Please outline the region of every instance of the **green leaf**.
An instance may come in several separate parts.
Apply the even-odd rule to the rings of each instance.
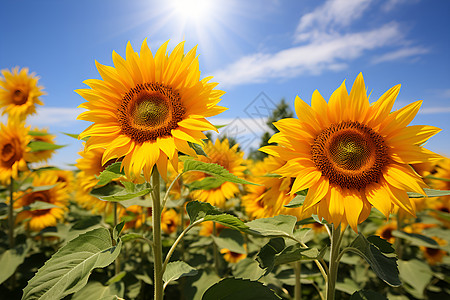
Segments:
[[[206,221],[213,221],[221,224],[232,229],[243,231],[248,228],[240,219],[234,216],[222,212],[218,209],[210,204],[206,202],[194,201],[190,201],[186,206],[186,210],[192,223],[202,218]]]
[[[140,239],[144,238],[144,235],[137,233],[130,233],[123,235],[121,238],[122,242],[125,243],[129,241],[132,241],[136,239]]]
[[[116,242],[117,241],[123,228],[125,224],[125,222],[123,221],[121,222],[114,227],[113,232],[113,238]]]
[[[166,285],[171,281],[177,280],[181,277],[186,276],[194,276],[198,273],[196,269],[190,266],[186,263],[182,261],[175,261],[173,262],[169,262],[166,267],[165,271],[162,277],[165,284]]]
[[[215,177],[222,180],[239,184],[249,184],[258,185],[245,180],[240,178],[230,173],[226,169],[219,165],[214,163],[207,163],[191,159],[186,159],[184,162],[184,166],[183,173],[190,171],[198,171],[206,173]]]
[[[184,295],[183,295],[185,299],[200,300],[205,291],[211,286],[219,281],[220,279],[216,273],[216,272],[208,268],[206,269],[200,269],[197,275],[195,276],[185,278],[185,284]]]
[[[23,207],[23,210],[33,211],[38,210],[42,210],[54,208],[60,206],[51,203],[39,201],[35,201],[37,202],[34,202],[29,205]]]
[[[369,290],[358,290],[360,291],[356,291],[350,298],[350,300],[386,300],[388,299],[384,296],[376,292]]]
[[[115,246],[113,246],[109,231],[104,228],[98,228],[81,235],[69,242],[55,253],[35,275],[28,283],[24,290],[22,299],[60,299],[79,290],[86,285],[89,276],[93,269],[106,267],[114,261],[120,252],[121,246],[121,241]]]
[[[9,249],[2,253],[0,257],[0,264],[1,268],[0,277],[0,284],[7,280],[23,262],[29,250],[30,246],[28,243],[23,243],[18,245],[11,249]]]
[[[120,272],[116,275],[109,279],[106,283],[106,285],[110,285],[121,281],[125,276],[128,273],[125,271],[121,271],[123,272]]]
[[[257,219],[250,222],[245,223],[249,228],[246,232],[250,234],[263,236],[270,237],[287,237],[285,236],[293,237],[293,231],[297,220],[296,217],[288,215],[279,215],[271,218],[267,218]]]
[[[259,267],[266,270],[265,275],[271,272],[274,267],[278,265],[290,263],[301,260],[305,260],[317,259],[320,254],[318,249],[312,248],[302,248],[299,244],[295,244],[285,247],[285,243],[283,238],[279,237],[270,240],[260,251],[257,255],[257,260],[259,263]]]
[[[271,289],[259,282],[242,279],[232,278],[226,278],[211,286],[203,295],[202,300],[239,300],[254,299],[263,300],[282,299],[274,293]]]
[[[90,282],[84,287],[72,296],[72,300],[86,300],[113,299],[117,299],[116,296],[123,297],[125,289],[123,282],[117,282],[110,285],[105,286],[99,282],[93,281],[95,282]]]
[[[396,261],[398,259],[390,257],[387,257],[377,248],[373,245],[360,233],[351,244],[348,249],[358,254],[364,258],[370,265],[372,269],[376,274],[377,276],[388,284],[395,287],[400,286],[401,282],[399,278],[399,274]]]
[[[265,271],[259,267],[259,263],[253,259],[247,257],[239,261],[239,262],[234,265],[233,270],[233,274],[235,278],[239,278],[252,280],[254,281],[258,280],[264,275]]]
[[[310,217],[307,218],[296,222],[296,225],[304,225],[316,223],[316,220],[314,218]]]
[[[305,195],[298,195],[292,199],[287,205],[284,205],[285,207],[290,208],[294,208],[301,207],[303,204],[306,197]]]
[[[386,253],[394,253],[395,251],[395,250],[392,246],[392,244],[387,241],[386,240],[381,238],[380,236],[372,235],[367,238],[368,241],[376,246],[381,252]]]
[[[203,148],[199,145],[188,141],[188,143],[189,147],[193,149],[196,153],[197,155],[201,155],[207,157],[209,156],[204,152]]]
[[[430,248],[440,248],[440,245],[433,239],[423,235],[415,233],[409,233],[402,231],[395,230],[391,232],[393,236],[396,237],[404,239],[411,243],[412,245],[419,246],[424,246]]]
[[[399,264],[400,278],[412,289],[407,289],[417,298],[422,298],[425,289],[433,277],[433,273],[430,267],[424,262],[420,261],[416,259],[412,259],[408,261],[399,260]]]
[[[210,204],[205,202],[195,201],[191,201],[186,205],[186,209],[188,213],[191,223],[193,223],[198,220],[202,218],[206,221],[213,221],[221,224],[232,229],[243,231],[248,228],[241,220],[234,216],[222,212],[218,209]]]
[[[115,179],[119,178],[125,175],[123,169],[122,171],[120,170],[121,166],[121,162],[116,162],[105,168],[107,169],[103,170],[97,178],[99,181],[96,186],[102,186],[107,184]]]
[[[450,178],[445,178],[437,177],[430,175],[428,175],[424,178],[438,180],[449,182],[450,182]]]
[[[67,145],[57,145],[55,144],[42,141],[32,141],[28,143],[28,147],[30,148],[30,152],[45,151],[50,150],[54,150],[62,148],[66,146]]]
[[[199,190],[209,190],[217,188],[227,181],[219,179],[215,177],[205,177],[204,179],[197,181],[195,181],[187,185],[190,191]]]
[[[424,195],[414,192],[407,192],[409,198],[415,198],[434,197],[449,196],[450,194],[450,190],[438,190],[425,188],[423,189],[426,195],[425,197]]]
[[[150,193],[152,189],[148,183],[139,184],[135,184],[127,182],[123,182],[125,188],[113,183],[108,184],[102,187],[94,189],[90,193],[91,195],[100,199],[106,201],[118,202],[128,200],[146,195]]]
[[[223,229],[221,232],[219,237],[211,235],[215,243],[219,249],[227,249],[231,251],[237,253],[244,254],[247,252],[246,251],[243,245],[244,245],[244,239],[242,235],[239,231],[227,229]]]
[[[49,133],[40,131],[29,131],[28,134],[32,136],[45,136],[50,135]]]

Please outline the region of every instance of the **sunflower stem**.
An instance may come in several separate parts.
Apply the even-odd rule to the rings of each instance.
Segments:
[[[153,243],[154,265],[154,300],[163,300],[163,282],[162,278],[163,272],[162,251],[161,235],[161,213],[160,184],[160,179],[159,172],[155,166],[152,173],[152,184],[153,188],[152,197],[152,211]]]
[[[332,224],[331,237],[330,253],[329,268],[326,297],[327,300],[335,300],[335,287],[337,278],[337,274],[339,262],[338,260],[340,247],[340,243],[342,239],[341,236],[341,228],[340,224],[336,229]]]
[[[13,195],[14,191],[14,181],[12,175],[10,178],[9,193],[10,191],[10,203],[8,213],[8,218],[9,226],[8,227],[9,244],[11,251],[15,246],[14,225],[15,224],[14,207],[13,208],[14,203],[14,199]],[[16,284],[16,273],[14,272],[11,276],[9,280],[11,287],[12,291],[15,288]]]
[[[113,202],[113,208],[114,224],[114,228],[117,226],[118,222],[118,218],[117,211],[118,207],[117,202]],[[115,264],[115,275],[119,274],[120,272],[120,255],[116,257]]]
[[[300,280],[301,272],[301,261],[298,261],[294,263],[295,279],[294,300],[301,300],[301,278]]]
[[[400,238],[396,238],[394,242],[394,249],[396,249],[396,252],[398,259],[402,259],[403,255],[403,248],[402,239]],[[404,225],[403,220],[403,213],[399,210],[397,213],[397,230],[399,231],[403,230]]]
[[[219,270],[220,270],[219,265],[220,261],[219,260],[219,256],[217,246],[214,241],[213,246],[214,260],[214,264],[217,275],[219,275],[220,277]],[[217,233],[216,224],[217,223],[213,222],[213,236],[217,236]]]

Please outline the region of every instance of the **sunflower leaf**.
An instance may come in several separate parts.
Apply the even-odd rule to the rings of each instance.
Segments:
[[[288,204],[284,205],[284,207],[291,208],[297,208],[302,206],[306,197],[307,196],[302,195],[298,195],[292,199]]]
[[[189,147],[193,149],[196,153],[197,155],[201,155],[207,157],[208,157],[208,156],[200,145],[193,143],[188,141],[188,143]]]
[[[50,135],[50,134],[46,132],[36,131],[29,131],[28,134],[32,136],[45,136]]]
[[[188,213],[191,223],[192,223],[202,218],[206,221],[213,221],[221,224],[232,229],[243,231],[247,230],[249,228],[240,219],[234,216],[222,212],[218,209],[210,204],[205,202],[192,201],[187,204],[186,209]]]
[[[168,263],[165,271],[162,278],[166,285],[171,281],[177,280],[181,277],[186,276],[193,276],[197,275],[198,271],[197,270],[186,263],[182,261],[173,261],[175,262],[170,262]]]
[[[210,235],[219,249],[227,249],[233,252],[241,254],[245,254],[246,253],[246,249],[244,247],[244,239],[242,235],[239,231],[228,229],[223,229],[220,234],[219,236]]]
[[[370,290],[358,290],[360,291],[355,291],[350,298],[350,300],[364,300],[368,299],[373,300],[387,300],[387,298],[381,294],[378,293]]]
[[[123,169],[122,171],[120,170],[121,166],[121,162],[115,162],[107,167],[96,177],[99,181],[96,186],[102,186],[107,184],[115,179],[119,178],[125,175]]]
[[[66,146],[67,145],[57,145],[55,144],[42,141],[32,141],[28,143],[28,147],[30,148],[30,152],[36,152],[41,151],[54,150],[62,148]]]
[[[197,171],[209,174],[219,179],[230,182],[240,184],[250,184],[257,185],[259,184],[252,183],[246,180],[240,178],[230,173],[223,167],[217,164],[213,163],[208,163],[195,160],[191,159],[186,159],[184,162],[184,166],[183,173],[190,171]]]
[[[134,184],[130,183],[125,184],[126,188],[112,183],[110,183],[105,186],[94,189],[90,192],[91,195],[105,201],[119,202],[120,201],[129,200],[138,197],[144,196],[150,193],[152,189],[150,187],[148,183],[138,184]]]
[[[51,203],[40,201],[36,201],[28,205],[23,207],[24,212],[25,210],[32,211],[49,209],[58,207],[60,206]]]
[[[423,189],[426,195],[425,197],[424,195],[414,192],[407,192],[409,198],[417,198],[434,197],[449,196],[450,194],[450,190],[438,190],[425,188]]]
[[[97,281],[90,282],[71,297],[72,300],[77,300],[98,299],[105,300],[122,299],[116,296],[123,297],[125,291],[125,287],[123,282],[118,282],[110,284],[104,285]],[[117,274],[121,276],[121,273]]]
[[[208,288],[203,295],[202,300],[213,300],[220,299],[224,300],[247,299],[263,299],[268,300],[272,299],[277,300],[282,298],[277,295],[268,287],[261,283],[261,282],[235,278],[225,278]]]
[[[344,248],[359,255],[365,259],[370,265],[372,269],[376,274],[377,276],[388,284],[394,287],[400,286],[401,282],[399,278],[399,273],[397,265],[397,259],[392,257],[388,257],[383,254],[378,248],[373,245],[360,233],[351,244],[350,247]]]
[[[409,242],[413,245],[418,246],[424,246],[430,248],[440,248],[440,245],[433,239],[429,237],[420,234],[414,233],[409,233],[402,231],[395,230],[391,232],[394,237],[396,237],[401,238],[408,241]]]
[[[0,255],[0,266],[2,266],[2,272],[0,272],[0,284],[7,280],[24,261],[25,257],[30,249],[30,243],[22,243],[12,248],[7,250]]]
[[[226,181],[213,177],[207,177],[203,179],[198,181],[195,181],[187,185],[190,191],[199,190],[209,190],[217,188],[221,186]]]
[[[22,299],[60,299],[83,288],[87,283],[89,276],[93,269],[106,267],[114,261],[120,252],[122,242],[120,241],[114,246],[111,239],[110,232],[105,228],[98,228],[80,235],[69,242],[55,253],[35,275],[24,289]]]
[[[293,216],[287,215],[278,215],[271,218],[266,218],[258,219],[245,223],[249,228],[246,232],[253,235],[271,237],[294,237],[293,233],[297,218]]]

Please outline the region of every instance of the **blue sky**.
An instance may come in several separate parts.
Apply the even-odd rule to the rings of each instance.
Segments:
[[[359,72],[363,73],[372,102],[393,85],[403,84],[395,108],[399,108],[417,100],[424,100],[421,110],[412,123],[434,125],[444,130],[428,142],[427,148],[450,157],[450,2],[434,0],[337,0],[321,1],[313,0],[283,1],[191,0],[195,4],[187,5],[179,1],[99,1],[49,1],[2,1],[0,13],[0,68],[25,67],[38,74],[47,94],[41,98],[45,104],[36,115],[27,120],[29,124],[48,128],[50,132],[57,134],[57,143],[70,145],[59,151],[51,163],[61,166],[74,163],[82,143],[63,135],[59,132],[79,133],[91,123],[75,120],[81,110],[76,108],[84,100],[73,90],[86,87],[82,83],[85,79],[100,78],[94,64],[95,60],[112,66],[111,56],[113,49],[123,56],[128,40],[138,50],[145,37],[154,52],[164,42],[170,39],[170,49],[184,39],[188,50],[197,44],[202,76],[212,76],[219,84],[218,88],[226,91],[221,104],[230,109],[212,120],[216,124],[232,123],[222,132],[236,136],[247,149],[256,144],[268,110],[282,98],[292,105],[297,94],[308,103],[315,88],[327,99],[345,78],[349,88]]]

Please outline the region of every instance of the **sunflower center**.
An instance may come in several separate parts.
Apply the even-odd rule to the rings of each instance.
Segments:
[[[13,93],[12,95],[12,99],[15,105],[21,105],[27,102],[28,97],[28,93],[27,93],[21,89],[16,89]]]
[[[15,151],[14,146],[10,143],[8,143],[4,145],[1,152],[1,160],[4,162],[8,162],[12,159],[13,159],[15,155]]]
[[[138,143],[142,143],[148,141],[154,141],[159,137],[171,136],[171,130],[178,127],[178,122],[184,119],[185,109],[182,105],[180,95],[171,88],[162,84],[156,83],[146,83],[144,84],[139,84],[125,95],[118,110],[118,118],[123,133],[131,138]]]
[[[50,203],[51,201],[51,196],[50,196],[48,191],[41,191],[37,192],[34,192],[28,195],[25,200],[27,206],[28,205],[29,205],[36,202],[43,202]],[[40,209],[36,210],[33,210],[32,213],[34,216],[38,216],[47,214],[50,210],[51,209]]]
[[[362,189],[371,183],[378,182],[386,165],[389,161],[388,149],[382,137],[370,128],[358,122],[342,122],[338,124],[333,124],[329,127],[321,132],[315,139],[311,148],[312,160],[325,177],[332,183],[343,188],[354,189]]]

